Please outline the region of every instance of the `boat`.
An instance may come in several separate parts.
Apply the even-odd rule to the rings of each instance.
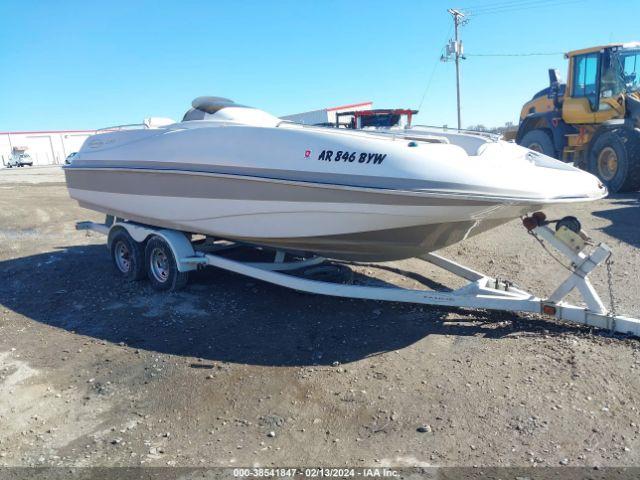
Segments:
[[[88,138],[70,164],[64,167],[69,194],[83,207],[141,224],[296,252],[309,252],[329,258],[365,261],[385,261],[419,256],[448,246],[548,205],[592,201],[605,197],[608,192],[596,177],[565,163],[493,137],[453,131],[422,131],[418,134],[364,131],[307,126],[286,122],[266,112],[219,97],[197,97],[180,123],[107,128]]]

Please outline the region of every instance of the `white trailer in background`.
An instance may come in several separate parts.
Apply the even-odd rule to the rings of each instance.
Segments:
[[[137,281],[147,276],[155,289],[169,291],[179,289],[186,284],[189,272],[205,266],[212,266],[292,289],[316,294],[342,297],[515,312],[525,312],[550,316],[562,320],[640,337],[640,319],[619,315],[607,310],[587,276],[597,267],[610,258],[611,250],[604,244],[594,245],[573,216],[556,222],[556,230],[552,229],[542,213],[523,219],[526,229],[541,242],[552,246],[569,261],[567,278],[547,299],[540,298],[515,286],[511,282],[495,279],[433,253],[423,255],[421,259],[468,281],[464,287],[451,291],[418,290],[395,287],[381,287],[345,284],[314,280],[285,272],[322,264],[326,259],[315,256],[305,256],[301,253],[273,250],[273,262],[248,262],[230,258],[227,254],[237,248],[248,247],[267,252],[271,249],[209,238],[193,241],[192,234],[138,224],[111,217],[103,224],[82,221],[76,225],[79,230],[91,230],[108,235],[107,244],[117,271],[126,279]],[[587,307],[573,305],[564,300],[572,290],[577,290]]]

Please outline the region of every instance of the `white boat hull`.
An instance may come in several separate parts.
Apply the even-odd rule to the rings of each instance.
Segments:
[[[293,250],[314,252],[327,257],[376,261],[403,258],[437,250],[538,208],[529,204],[523,205],[512,202],[476,201],[427,195],[400,195],[396,192],[375,192],[365,189],[361,191],[322,185],[301,187],[300,199],[295,201],[298,184],[278,184],[282,199],[273,198],[273,192],[265,191],[263,181],[222,178],[206,175],[209,193],[195,195],[186,190],[175,196],[162,193],[162,183],[171,182],[174,186],[185,173],[167,172],[154,172],[153,179],[146,179],[148,172],[116,172],[101,169],[83,173],[76,169],[66,169],[68,183],[86,188],[69,188],[70,195],[84,207],[145,224]],[[135,176],[134,186],[144,184],[159,194],[139,193],[140,188],[128,189],[125,182],[118,182],[112,178],[100,179],[104,176],[118,175]],[[247,198],[227,198],[235,195],[217,192],[216,186],[219,181],[228,185],[230,181],[239,183],[237,191]],[[316,190],[314,195],[309,195],[308,189]],[[83,181],[74,177],[85,175]],[[315,197],[316,201],[303,201]],[[194,184],[191,178],[187,186]]]
[[[462,135],[453,143],[432,143],[432,139],[411,140],[394,136],[282,124],[279,120],[255,109],[226,107],[207,117],[161,128],[108,132],[90,137],[65,172],[70,195],[83,206],[139,223],[293,250],[310,251],[327,257],[378,260],[404,258],[435,251],[548,204],[594,200],[607,194],[594,176],[512,144]]]

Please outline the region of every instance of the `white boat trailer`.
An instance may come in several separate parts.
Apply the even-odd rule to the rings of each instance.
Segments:
[[[111,240],[113,232],[126,232],[142,250],[146,244],[145,266],[144,271],[157,289],[171,290],[175,284],[166,288],[158,284],[158,274],[173,268],[186,279],[187,272],[206,266],[216,267],[291,289],[317,294],[341,297],[515,312],[526,312],[550,316],[562,320],[640,337],[640,319],[618,315],[608,311],[588,278],[589,273],[610,257],[611,251],[606,244],[592,245],[580,226],[571,230],[565,226],[552,230],[541,213],[524,219],[525,227],[539,240],[549,244],[570,261],[569,275],[548,298],[542,299],[516,287],[509,282],[497,280],[434,253],[427,254],[419,258],[469,281],[463,288],[445,292],[387,287],[351,285],[309,279],[285,273],[325,262],[324,258],[315,256],[286,261],[287,252],[276,250],[273,262],[253,263],[226,258],[223,252],[244,245],[226,241],[214,241],[202,248],[192,242],[189,235],[179,231],[152,227],[109,217],[105,223],[81,222],[75,227],[80,230],[92,230],[109,236],[108,246],[115,256]],[[569,304],[563,300],[575,288],[580,294],[587,307]],[[164,244],[172,254],[160,252],[160,258],[153,255]],[[155,248],[149,253],[151,238]],[[123,269],[115,258],[116,267]]]

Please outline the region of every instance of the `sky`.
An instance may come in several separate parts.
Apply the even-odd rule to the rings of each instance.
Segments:
[[[107,2],[67,1],[0,0],[0,131],[86,129],[138,122],[151,115],[181,119],[193,98],[203,95],[221,96],[280,115],[370,100],[379,108],[420,108],[416,123],[456,126],[455,64],[438,61],[452,30],[448,8],[463,8],[471,14],[460,32],[467,60],[462,61],[462,125],[499,126],[518,119],[520,108],[534,93],[548,85],[548,67],[559,68],[566,77],[566,61],[561,54],[538,56],[477,56],[473,55],[555,53],[611,42],[640,40],[636,19],[640,17],[640,0],[460,0],[406,1],[376,0],[255,0],[215,1],[111,0]]]

